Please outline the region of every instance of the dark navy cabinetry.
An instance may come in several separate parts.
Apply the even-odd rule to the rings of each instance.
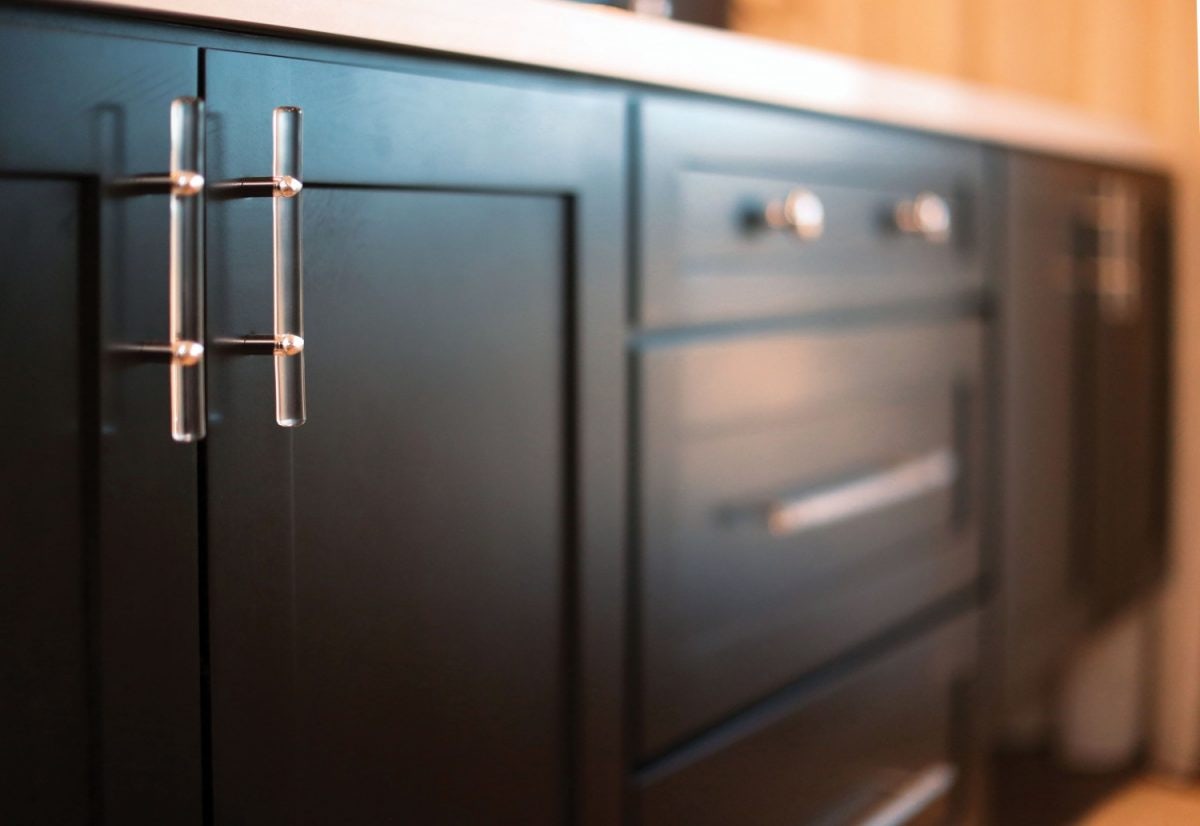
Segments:
[[[635,264],[636,575],[638,810],[648,824],[729,822],[736,810],[745,823],[976,822],[979,813],[980,758],[979,626],[990,466],[987,417],[993,398],[986,372],[986,309],[989,289],[985,151],[978,145],[830,119],[684,99],[646,97],[639,104],[638,255]]]
[[[1005,263],[998,304],[1000,355],[1004,393],[1000,439],[1005,504],[1000,534],[1004,563],[1005,667],[1004,716],[1015,722],[1046,702],[1045,687],[1080,634],[1119,613],[1158,581],[1164,568],[1167,524],[1168,386],[1170,333],[1169,188],[1162,177],[1015,153],[1004,159],[1007,181]]]
[[[1015,461],[1025,437],[1043,463],[1068,455],[1081,493],[1036,527],[1054,542],[1052,568],[1093,619],[1116,609],[1159,573],[1165,446],[1166,193],[1162,178],[1035,159],[951,138],[518,68],[87,13],[13,7],[0,12],[0,493],[0,822],[18,824],[622,824],[975,823],[981,818],[987,652],[979,652],[1000,537],[1010,544],[1020,508],[1001,520],[998,492],[1045,469]],[[1073,263],[1069,320],[1056,315],[1040,270],[1051,233]]]
[[[0,819],[7,823],[614,823],[621,812],[623,523],[624,101],[615,91],[566,92],[549,84],[434,64],[426,75],[406,63],[319,49],[264,55],[264,43],[142,26],[104,35],[102,20],[14,15],[4,23],[0,165],[4,236],[4,381],[19,403],[5,406],[4,519],[4,777]],[[206,272],[207,437],[187,445],[172,441],[168,358],[140,346],[167,336],[169,265],[175,253]],[[204,185],[204,246],[175,246],[170,186],[126,179],[167,170],[177,140],[171,107],[177,99],[202,99]],[[281,397],[303,392],[304,426],[280,427]],[[261,198],[244,197],[256,179],[287,174],[295,180]],[[281,330],[304,358],[299,386],[278,383],[301,356],[281,354]]]

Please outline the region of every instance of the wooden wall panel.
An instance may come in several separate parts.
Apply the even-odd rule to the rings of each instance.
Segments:
[[[888,0],[732,0],[732,27],[746,32],[908,68],[947,75],[1068,103],[1105,115],[1155,126],[1162,120],[1154,87],[1160,61],[1156,51],[1169,19],[1167,8],[1173,0]]]
[[[971,64],[965,78],[1037,95],[1070,101],[1075,95],[1074,75],[1080,60],[1080,10],[1090,0],[966,0],[973,5],[972,29],[966,34],[971,43]]]
[[[732,0],[730,13],[731,27],[736,30],[769,38],[804,44],[815,48],[858,55],[861,51],[862,3],[843,0]]]
[[[854,4],[863,9],[860,18],[860,43],[862,55],[869,59],[942,74],[961,75],[966,68],[967,48],[966,27],[969,2],[964,0],[855,0]]]

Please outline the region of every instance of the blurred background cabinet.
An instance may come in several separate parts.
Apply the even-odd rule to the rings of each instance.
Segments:
[[[1169,191],[1163,178],[1011,152],[1002,165],[1007,188],[1005,255],[999,286],[998,327],[1002,396],[1000,408],[1003,494],[1000,565],[1005,626],[1004,724],[1013,732],[1040,726],[1065,655],[1086,630],[1116,616],[1161,577],[1167,544],[1167,488],[1169,336]]]

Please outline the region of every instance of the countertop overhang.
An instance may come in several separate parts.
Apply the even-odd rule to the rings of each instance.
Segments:
[[[750,36],[648,17],[610,8],[546,0],[75,0],[70,5],[113,9],[144,16],[232,26],[252,31],[313,35],[499,61],[703,93],[895,125],[1080,158],[1144,166],[1167,167],[1169,155],[1151,133],[1136,124],[1100,117],[1038,98],[918,72],[894,68]]]

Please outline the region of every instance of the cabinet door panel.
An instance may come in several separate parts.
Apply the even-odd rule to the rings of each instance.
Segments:
[[[114,175],[164,171],[167,167],[168,132],[166,107],[174,96],[197,94],[195,48],[62,30],[52,30],[0,20],[0,110],[5,113],[0,135],[0,169],[90,175],[100,172]]]
[[[274,425],[270,359],[244,361],[213,403],[220,416],[209,451],[211,480],[262,489],[214,504],[210,552],[217,817],[258,820],[286,805],[320,822],[379,823],[410,816],[424,823],[557,822],[563,801],[562,578],[565,562],[563,481],[565,321],[562,200],[549,197],[320,189],[304,195],[308,423],[290,435]],[[269,311],[269,276],[256,285],[229,272],[234,302],[257,333]],[[228,243],[262,255],[271,230],[252,201]],[[291,768],[269,801],[256,776],[261,765]],[[261,476],[253,472],[258,441],[291,443],[283,458],[268,447]],[[479,228],[462,244],[463,226]]]
[[[303,230],[308,422],[293,431],[275,425],[271,360],[216,347],[210,375],[210,438],[206,446],[213,709],[214,809],[218,822],[505,823],[616,822],[621,806],[622,529],[620,520],[622,444],[622,109],[619,98],[486,83],[257,55],[211,52],[205,57],[211,179],[263,174],[271,165],[271,110],[298,105],[304,112]],[[216,200],[208,206],[211,339],[271,333],[272,206],[264,200]]]
[[[81,191],[72,181],[0,180],[0,259],[6,263],[0,281],[0,381],[9,392],[0,410],[0,429],[7,435],[0,448],[0,541],[0,658],[3,665],[0,724],[6,739],[0,779],[0,811],[6,822],[33,823],[36,816],[64,826],[88,822],[88,739],[86,613],[80,589],[86,569],[83,540],[79,359],[79,252]]]
[[[44,28],[17,12],[0,11],[0,260],[4,261],[0,282],[0,370],[7,395],[3,420],[7,443],[0,467],[5,493],[0,504],[0,638],[4,643],[0,696],[3,735],[0,822],[13,823],[199,824],[202,812],[197,473],[196,448],[171,441],[167,369],[162,363],[112,356],[113,345],[164,339],[167,331],[168,199],[165,194],[124,198],[107,185],[116,177],[167,169],[171,99],[197,93],[197,50],[177,45]]]

